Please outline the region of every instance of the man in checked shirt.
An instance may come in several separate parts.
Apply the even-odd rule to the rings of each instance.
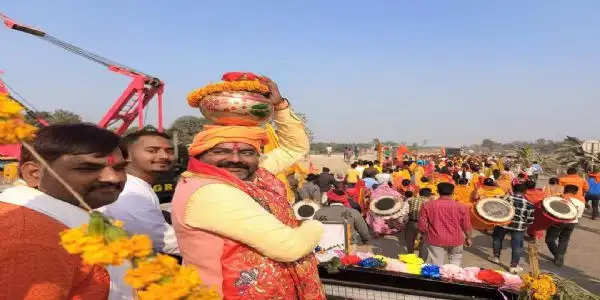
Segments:
[[[511,223],[505,226],[495,226],[492,236],[493,256],[489,259],[495,263],[500,264],[500,255],[504,238],[506,234],[510,234],[511,238],[511,247],[512,251],[511,256],[511,263],[509,271],[515,274],[522,272],[523,270],[519,265],[522,251],[524,236],[526,233],[527,226],[533,223],[534,217],[535,206],[527,200],[523,196],[527,189],[526,185],[521,183],[514,186],[513,189],[513,196],[508,197],[515,209],[515,214]]]

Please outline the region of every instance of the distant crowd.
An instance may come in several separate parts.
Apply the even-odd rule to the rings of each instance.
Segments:
[[[554,263],[560,267],[563,263],[571,234],[586,208],[591,210],[592,219],[598,218],[598,204],[600,197],[600,173],[591,173],[581,176],[576,168],[569,168],[563,176],[550,178],[542,188],[538,188],[538,178],[544,172],[539,162],[524,165],[505,157],[481,156],[459,156],[448,158],[437,155],[420,156],[405,157],[401,160],[386,158],[383,162],[363,160],[353,161],[344,174],[333,174],[326,166],[320,174],[309,174],[302,186],[294,189],[297,201],[309,201],[322,205],[313,218],[323,221],[345,221],[352,226],[352,244],[372,244],[375,239],[404,240],[408,254],[418,250],[420,256],[430,263],[441,265],[445,263],[461,264],[463,246],[470,246],[472,242],[471,208],[481,199],[500,198],[510,202],[514,208],[514,217],[509,224],[494,227],[485,233],[491,234],[493,251],[488,259],[499,264],[503,238],[510,234],[512,253],[510,272],[521,273],[520,260],[524,239],[545,239],[548,248],[554,255]],[[576,218],[564,223],[557,223],[544,230],[528,231],[528,227],[534,223],[537,208],[543,199],[556,196],[571,202],[576,209]],[[383,203],[382,197],[387,197],[404,204],[405,209],[395,209],[391,207],[386,211],[379,211],[376,205]]]

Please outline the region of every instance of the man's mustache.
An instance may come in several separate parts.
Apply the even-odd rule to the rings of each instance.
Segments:
[[[241,162],[235,162],[225,161],[227,162],[222,162],[217,164],[217,167],[224,168],[237,168],[249,170],[249,166]]]
[[[124,188],[123,187],[121,184],[114,184],[106,183],[104,184],[99,184],[92,187],[91,188],[90,190],[93,190],[107,188],[112,188],[110,187],[121,190],[120,189]]]

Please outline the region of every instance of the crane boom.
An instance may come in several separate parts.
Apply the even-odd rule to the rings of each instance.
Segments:
[[[111,107],[98,124],[99,127],[105,128],[109,128],[113,126],[118,126],[115,130],[117,134],[123,134],[134,120],[138,118],[138,128],[144,128],[144,109],[156,94],[158,103],[158,130],[162,132],[163,128],[162,116],[163,112],[163,101],[162,97],[164,90],[164,83],[156,77],[145,73],[103,57],[67,42],[61,40],[43,31],[27,26],[18,23],[0,12],[0,19],[8,28],[35,36],[70,52],[107,67],[110,71],[131,77],[132,81]],[[122,124],[117,125],[118,121]]]

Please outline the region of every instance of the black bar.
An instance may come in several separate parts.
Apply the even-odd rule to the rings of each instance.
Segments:
[[[412,295],[428,296],[433,298],[456,299],[504,299],[497,288],[482,284],[458,282],[452,282],[440,280],[429,279],[416,275],[379,270],[354,267],[348,267],[335,274],[329,274],[320,267],[320,276],[323,283],[344,286],[362,288],[381,291],[395,292]],[[518,295],[510,292],[503,291],[504,295],[509,299],[518,299]]]
[[[43,32],[38,30],[23,26],[16,24],[14,24],[11,28],[15,30],[21,31],[27,33],[40,37],[43,37],[47,34]]]

